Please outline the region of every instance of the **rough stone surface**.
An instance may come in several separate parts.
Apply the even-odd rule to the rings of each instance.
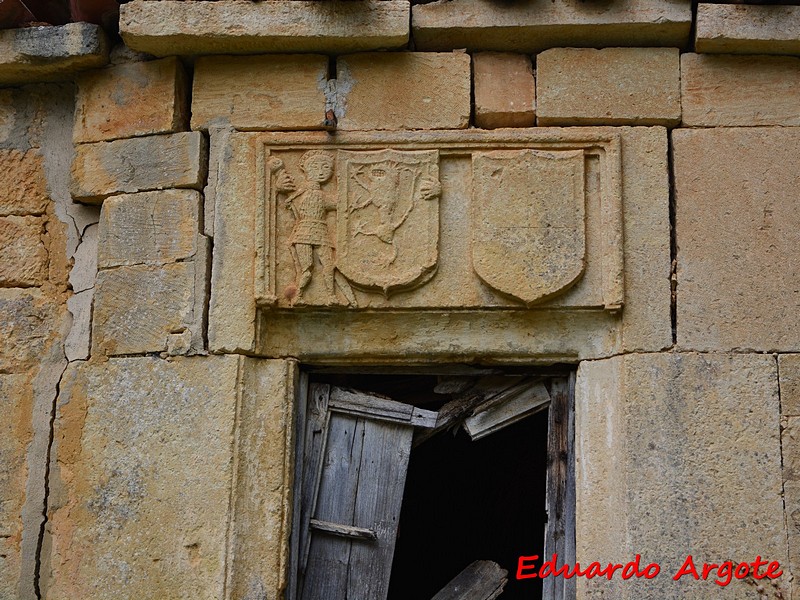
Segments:
[[[707,130],[675,130],[673,137],[676,208],[677,262],[677,342],[683,348],[701,350],[797,351],[800,346],[800,278],[796,257],[800,236],[800,131],[793,128],[730,128]]]
[[[681,89],[682,125],[689,127],[767,126],[800,126],[800,114],[796,109],[800,96],[800,58],[772,56],[742,56],[683,54],[681,58]]]
[[[657,562],[662,573],[654,579],[578,579],[578,597],[640,600],[753,597],[752,581],[734,579],[727,588],[686,576],[677,582],[671,580],[689,553],[702,568],[702,562],[753,561],[756,555],[785,564],[787,556],[780,471],[779,408],[776,362],[773,356],[758,355],[690,354],[630,355],[580,364],[576,388],[576,429],[577,559],[583,566],[593,561],[626,563],[639,553],[642,563]],[[778,584],[782,596],[768,583],[769,597],[787,597],[789,574],[787,568]]]
[[[781,399],[781,407],[782,415],[787,416],[800,416],[800,354],[783,354],[778,356],[779,364]]]
[[[252,57],[202,57],[195,63],[192,103],[192,129],[206,129],[210,126],[231,126],[238,129],[321,129],[325,115],[328,58],[320,55],[279,55]]]
[[[702,53],[750,54],[800,54],[800,7],[796,6],[719,4],[698,3],[695,43],[695,51]]]
[[[339,57],[337,61],[336,108],[339,130],[427,129],[467,128],[469,123],[471,109],[470,94],[470,56],[464,53],[414,53],[359,54]]]
[[[327,236],[335,242],[335,272],[312,265],[306,278],[290,254],[298,221],[284,201],[299,202],[286,185],[302,192],[311,185],[301,166],[309,147],[317,148],[328,139],[326,133],[213,133],[208,200],[214,204],[214,259],[211,288],[209,340],[211,350],[253,352],[258,336],[264,355],[340,359],[358,348],[360,356],[435,356],[442,360],[483,352],[521,359],[524,355],[601,356],[611,348],[654,351],[671,346],[669,198],[666,130],[658,128],[538,129],[521,131],[338,133],[337,146],[315,154],[335,163],[332,173],[326,173],[320,190],[329,208],[360,197],[353,173],[392,170],[391,161],[417,161],[406,165],[433,189],[437,179],[441,186],[438,198],[421,203],[426,211],[437,201],[438,213],[428,213],[411,232],[398,227],[393,238],[398,255],[385,265],[381,260],[391,258],[390,242],[373,243],[373,251],[364,253],[353,227],[369,230],[380,221],[378,212],[328,214]],[[579,225],[554,209],[547,217],[575,234],[560,231],[542,241],[558,256],[540,250],[527,230],[518,236],[516,247],[498,259],[489,257],[499,271],[514,259],[518,266],[568,257],[578,280],[561,281],[558,273],[545,272],[530,280],[491,281],[491,268],[476,272],[474,239],[483,239],[472,213],[490,185],[473,181],[487,175],[479,166],[484,159],[521,160],[523,155],[538,161],[536,183],[585,214],[585,225]],[[558,161],[574,161],[589,174],[567,185],[550,171]],[[517,204],[506,220],[535,222],[525,203]],[[584,163],[575,157],[575,148],[605,146],[605,155],[592,154]],[[269,152],[268,165],[276,167],[266,180],[257,175],[260,152]],[[505,197],[509,197],[523,184],[509,175]],[[536,314],[511,316],[532,302],[539,302]],[[361,309],[381,310],[383,315],[344,315],[341,308],[353,313]],[[490,307],[507,309],[495,319],[476,310]],[[625,286],[615,266],[625,256]],[[430,153],[439,147],[449,150],[436,161]],[[442,334],[439,322],[448,322],[454,334]],[[505,331],[495,340],[486,332],[496,327]],[[271,312],[275,309],[303,308],[294,314]],[[559,152],[553,144],[567,144],[571,150]],[[473,310],[473,314],[450,315],[453,310]],[[576,337],[591,341],[581,351]],[[544,292],[529,289],[547,280]],[[420,266],[405,272],[398,269],[403,264]],[[340,259],[341,248],[350,248],[347,259]],[[622,146],[622,164],[613,161]],[[613,172],[624,174],[621,181],[608,176]],[[315,307],[330,314],[308,314]],[[392,315],[395,309],[418,309]],[[604,171],[605,160],[617,165]],[[385,148],[404,148],[387,155]]]
[[[37,81],[70,79],[77,70],[98,67],[108,63],[108,43],[102,28],[97,25],[86,23],[71,23],[60,26],[39,26],[0,30],[0,83],[4,84]]]
[[[340,53],[405,47],[409,37],[409,3],[403,0],[377,0],[338,2],[295,1],[290,3],[279,1],[252,2],[220,1],[213,4],[167,0],[156,2],[137,0],[120,7],[120,32],[127,45],[133,49],[157,55],[226,54],[247,54],[289,52],[321,52]]]
[[[199,192],[191,190],[165,190],[161,191],[115,196],[107,199],[103,204],[99,229],[98,252],[98,264],[100,268],[142,264],[157,265],[189,259],[197,253],[201,200]]]
[[[537,119],[539,125],[656,125],[673,126],[679,124],[681,115],[680,96],[680,72],[679,51],[675,48],[605,48],[600,50],[573,48],[554,48],[537,55]]]
[[[188,121],[188,95],[186,75],[182,65],[176,57],[147,62],[133,62],[83,74],[78,80],[78,87],[73,138],[75,143],[93,142],[153,134],[176,132],[186,128]]]
[[[285,575],[293,461],[293,405],[296,368],[292,362],[217,356],[163,360],[148,357],[111,359],[105,363],[72,365],[65,375],[58,401],[52,457],[48,532],[53,547],[42,568],[48,598],[63,600],[97,597],[134,598],[216,599],[224,597],[226,581],[235,589],[231,597],[245,599],[254,588],[269,597],[278,597]]]
[[[86,202],[98,202],[110,195],[168,188],[201,188],[205,174],[206,144],[201,132],[185,132],[168,135],[162,135],[78,145],[72,167],[71,191],[73,198]]]
[[[33,397],[32,383],[28,374],[0,374],[0,410],[4,416],[0,421],[0,509],[0,598],[17,598],[17,586],[22,568],[21,542],[23,535],[23,524],[20,516],[24,505],[27,476],[26,454],[33,435],[31,416]]]
[[[798,593],[800,593],[800,584],[797,583],[797,578],[796,573],[800,572],[800,482],[794,481],[784,481],[784,497],[786,508],[787,527],[788,531],[789,561],[789,569],[795,578],[792,582],[792,597],[796,598]]]
[[[26,217],[10,216],[0,218],[0,286],[13,287],[25,287],[41,285],[47,279],[48,253],[43,242],[44,226],[44,220],[39,217]]]
[[[223,598],[227,530],[231,483],[232,449],[239,358],[215,357],[166,361],[144,357],[112,360],[99,365],[70,366],[64,378],[58,403],[51,475],[48,531],[52,539],[51,559],[42,566],[49,599],[69,599],[94,597],[202,599]]]
[[[0,150],[0,216],[15,215],[40,215],[44,213],[48,202],[47,184],[45,178],[42,152],[33,149],[25,151],[14,149]]]
[[[206,260],[206,248],[202,249],[201,257],[193,261],[156,266],[140,265],[119,267],[100,271],[97,277],[93,318],[93,353],[113,355],[156,352],[189,353],[203,349],[202,335],[204,320]]]
[[[610,4],[589,4],[576,0],[559,1],[539,0],[515,4],[498,4],[489,0],[441,0],[433,3],[414,5],[412,11],[412,33],[417,50],[448,50],[460,48],[534,53],[548,48],[561,47],[658,46],[683,48],[688,45],[692,20],[691,3],[684,0],[624,0]]]
[[[523,127],[535,125],[535,81],[531,59],[525,54],[480,52],[472,55],[473,73],[475,126],[490,129],[502,127]]]

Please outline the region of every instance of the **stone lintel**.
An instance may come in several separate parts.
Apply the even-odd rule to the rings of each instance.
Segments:
[[[448,50],[460,48],[534,53],[552,47],[664,46],[684,48],[688,45],[692,18],[690,2],[683,0],[665,2],[661,0],[623,0],[612,3],[586,3],[575,0],[554,1],[548,0],[536,0],[512,4],[505,3],[499,4],[490,0],[442,0],[432,3],[415,5],[412,9],[412,34],[417,50]]]
[[[179,54],[246,54],[288,52],[311,52],[338,53],[401,48],[409,42],[409,3],[403,0],[367,0],[320,2],[308,0],[286,1],[243,2],[224,0],[217,2],[188,2],[169,0],[154,2],[137,0],[120,6],[120,32],[125,42],[132,49],[160,56]]]
[[[60,26],[39,26],[0,30],[0,84],[6,84],[70,79],[73,73],[80,70],[102,66],[108,62],[108,43],[105,33],[98,25],[86,23],[71,23]]]
[[[718,4],[698,3],[695,51],[701,53],[753,54],[800,54],[800,6],[736,4]]]

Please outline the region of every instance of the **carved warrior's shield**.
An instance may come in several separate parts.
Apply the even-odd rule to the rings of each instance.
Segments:
[[[552,151],[518,150],[509,151],[477,152],[473,154],[473,211],[472,256],[474,269],[483,281],[498,291],[530,304],[547,299],[566,289],[578,280],[583,273],[585,256],[584,151]]]
[[[421,284],[435,273],[438,251],[439,215],[438,201],[440,192],[438,164],[438,151],[398,151],[389,149],[378,151],[337,151],[338,197],[336,243],[336,268],[351,282],[364,288],[381,289],[385,294],[394,289],[408,289]]]

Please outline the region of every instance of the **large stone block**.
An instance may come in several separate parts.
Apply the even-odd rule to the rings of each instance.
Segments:
[[[6,29],[0,31],[0,83],[4,84],[36,81],[69,80],[77,70],[98,67],[108,63],[108,42],[105,34],[100,26],[88,23],[69,23],[61,26],[40,26]]]
[[[42,154],[37,150],[32,149],[25,151],[10,149],[0,151],[0,216],[15,215],[40,215],[45,212],[49,199],[44,170],[44,162]]]
[[[504,127],[522,127],[535,125],[535,81],[531,59],[527,55],[504,53],[481,52],[473,54],[473,73],[475,124],[477,127],[489,129]]]
[[[537,119],[539,125],[655,125],[674,126],[680,122],[680,72],[679,51],[675,48],[606,48],[602,49],[554,48],[537,55]]]
[[[211,281],[209,340],[212,351],[238,351],[339,361],[359,347],[359,357],[435,355],[442,360],[495,352],[505,356],[599,356],[618,349],[655,351],[671,345],[669,193],[666,131],[662,128],[536,129],[511,131],[339,132],[333,145],[327,133],[212,133],[212,165],[206,201],[214,204],[214,262]],[[325,225],[312,229],[303,221],[302,204],[314,188],[315,161],[319,161]],[[372,192],[412,207],[396,226],[370,200]],[[558,223],[558,236],[538,237],[538,222],[546,214],[546,223]],[[531,189],[543,190],[536,197],[558,198],[557,206],[528,204]],[[303,256],[312,234],[320,247]],[[536,269],[530,277],[516,276],[527,268]],[[443,322],[451,333],[442,337]]]
[[[186,75],[181,62],[175,57],[147,62],[132,62],[84,74],[79,78],[73,137],[75,143],[103,141],[145,135],[176,132],[186,128],[188,123],[188,95]]]
[[[470,57],[464,53],[380,53],[342,56],[337,60],[336,109],[339,130],[443,129],[468,127],[471,112],[470,91],[471,86]]]
[[[53,547],[44,557],[42,572],[48,599],[107,598],[220,599],[230,578],[258,585],[272,597],[278,597],[278,587],[268,585],[278,579],[288,536],[281,528],[290,516],[292,471],[284,466],[292,449],[293,379],[292,363],[218,356],[164,360],[148,357],[111,359],[105,363],[70,365],[60,388],[52,454],[48,531]],[[257,551],[259,560],[250,562],[245,550]]]
[[[0,286],[11,287],[25,287],[41,285],[47,279],[48,254],[43,242],[43,238],[45,227],[43,218],[30,216],[24,217],[10,216],[0,218]]]
[[[203,183],[206,167],[206,142],[201,132],[184,132],[168,135],[162,135],[78,145],[72,167],[71,191],[73,198],[86,202],[100,202],[109,195],[170,188],[200,188]]]
[[[415,45],[418,50],[449,50],[459,48],[533,53],[555,47],[659,46],[684,48],[688,45],[692,20],[691,3],[685,0],[623,0],[609,4],[589,4],[576,0],[551,1],[539,0],[513,4],[498,4],[490,0],[456,0],[417,4],[412,8],[412,29]]]
[[[782,415],[787,416],[800,416],[800,354],[782,354],[778,356],[779,364]]]
[[[800,131],[793,128],[721,128],[705,130],[677,130],[673,133],[674,179],[676,202],[677,270],[677,342],[683,348],[701,350],[797,351],[800,347],[800,274],[795,266],[797,249],[800,239]]]
[[[621,579],[618,571],[611,582],[603,577],[578,580],[578,598],[614,598],[618,600],[748,598],[753,596],[752,580],[734,580],[726,587],[687,576],[675,582],[672,578],[689,554],[701,570],[702,563],[751,562],[757,557],[780,562],[785,576],[774,582],[762,582],[772,597],[787,597],[789,579],[782,491],[779,400],[776,363],[771,355],[687,354],[630,355],[580,364],[576,388],[576,426],[577,558],[583,567],[592,562],[625,564],[641,554],[641,563],[659,563],[662,572],[654,579]]]
[[[0,420],[0,598],[18,598],[18,583],[23,570],[22,561],[22,548],[23,526],[21,515],[25,502],[27,474],[26,453],[33,436],[31,417],[33,398],[31,377],[27,373],[14,375],[0,374],[0,410],[5,417]]]
[[[192,103],[192,129],[206,129],[210,126],[231,126],[237,129],[291,130],[296,129],[321,129],[325,118],[328,58],[320,55],[277,55],[252,57],[202,57],[195,63]]]
[[[178,54],[240,54],[308,52],[340,53],[405,47],[409,37],[409,4],[404,0],[359,0],[333,3],[309,1],[270,1],[251,3],[226,0],[211,4],[170,0],[155,2],[137,0],[120,7],[120,32],[127,45],[133,49],[160,56]]]
[[[98,251],[98,266],[102,269],[116,266],[141,264],[156,265],[193,258],[198,251],[201,202],[200,193],[192,190],[165,190],[115,196],[107,199],[103,204],[99,228]]]
[[[742,4],[721,4],[699,3],[697,10],[697,20],[695,42],[695,51],[702,53],[752,54],[800,54],[800,6],[782,6]]]
[[[743,56],[683,54],[681,58],[681,89],[682,125],[689,127],[767,126],[800,126],[800,114],[796,109],[800,96],[800,58],[772,56]]]
[[[196,260],[156,266],[143,265],[125,266],[99,271],[97,278],[93,319],[93,353],[112,355],[159,352],[174,354],[185,354],[197,352],[203,348],[204,309],[206,298],[205,288],[207,247],[204,243]]]

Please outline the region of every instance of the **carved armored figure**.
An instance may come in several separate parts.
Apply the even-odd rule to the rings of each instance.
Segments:
[[[336,303],[335,287],[336,283],[335,270],[334,244],[328,227],[327,212],[336,210],[337,200],[321,188],[333,175],[334,161],[331,155],[323,151],[311,150],[302,155],[300,163],[305,179],[299,190],[289,172],[283,171],[278,175],[276,184],[279,192],[286,193],[285,205],[292,211],[295,222],[289,241],[296,272],[296,282],[297,290],[294,302],[301,300],[304,291],[311,281],[314,268],[314,257],[316,253],[322,267],[322,276],[329,303]],[[347,285],[340,281],[339,286],[350,305],[355,303],[355,298]]]

